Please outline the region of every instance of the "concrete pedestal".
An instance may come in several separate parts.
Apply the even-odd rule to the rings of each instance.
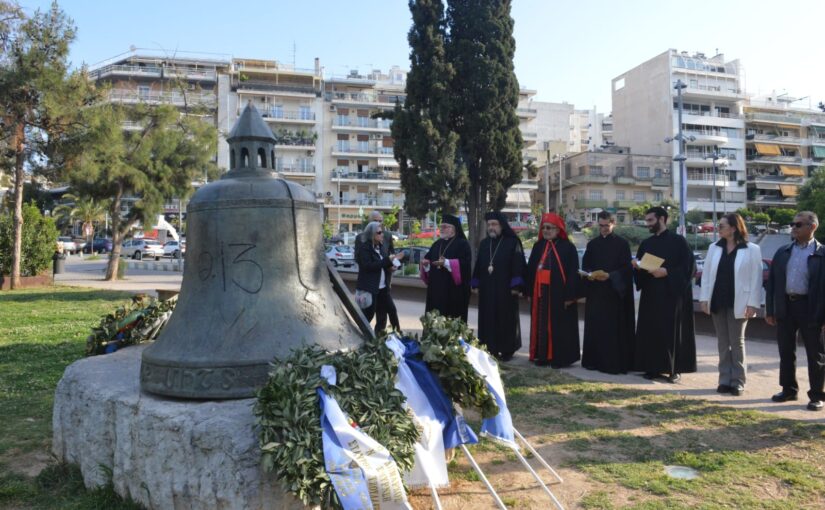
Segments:
[[[142,346],[134,346],[112,354],[82,359],[67,368],[57,387],[53,413],[53,450],[58,459],[79,465],[87,488],[108,483],[110,471],[115,491],[152,509],[302,509],[304,505],[283,490],[272,474],[264,473],[260,466],[260,455],[252,410],[254,399],[203,402],[161,398],[140,391],[139,375]]]

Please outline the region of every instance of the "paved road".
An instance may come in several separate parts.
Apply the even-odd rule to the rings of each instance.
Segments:
[[[696,397],[716,401],[742,409],[757,409],[787,418],[825,422],[825,414],[806,411],[804,407],[807,402],[804,392],[807,388],[806,356],[803,347],[798,349],[798,364],[797,377],[803,390],[800,394],[800,401],[781,404],[770,403],[770,396],[778,390],[778,356],[775,342],[748,340],[746,348],[748,363],[748,383],[745,393],[739,397],[723,396],[714,392],[717,382],[717,357],[716,338],[708,335],[697,335],[698,373],[685,374],[680,382],[674,385],[656,381],[648,381],[634,374],[616,376],[586,370],[577,365],[564,371],[580,379],[605,382],[613,382],[655,392],[676,392],[687,397]],[[67,262],[67,272],[56,277],[57,284],[112,289],[133,292],[144,292],[155,294],[156,289],[179,289],[182,273],[154,271],[128,270],[126,280],[111,283],[103,281],[104,261],[84,261],[77,257],[71,257]],[[420,332],[419,317],[423,314],[424,306],[420,299],[400,298],[396,300],[402,329],[411,333]],[[516,366],[527,365],[530,324],[528,313],[521,313],[522,338],[525,345],[510,363]],[[478,311],[471,306],[468,319],[471,325],[477,324]],[[580,330],[583,335],[583,322],[580,322]]]

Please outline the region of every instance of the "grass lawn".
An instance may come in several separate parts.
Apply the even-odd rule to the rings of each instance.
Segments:
[[[780,419],[765,413],[729,409],[719,404],[660,391],[635,390],[613,384],[584,382],[555,370],[518,364],[505,366],[503,376],[516,426],[565,477],[565,483],[550,487],[570,508],[593,509],[825,509],[825,424]],[[85,491],[78,469],[58,463],[50,457],[51,413],[54,389],[66,365],[83,356],[85,337],[101,316],[129,298],[127,294],[95,290],[60,288],[0,293],[0,508],[110,509],[140,507],[117,497],[110,488]],[[472,450],[509,508],[546,509],[551,506],[510,450],[486,441]],[[466,460],[459,455],[449,465],[452,487],[440,491],[445,509],[490,508],[491,501]],[[668,478],[663,468],[668,464],[696,468],[700,477],[691,481]],[[417,491],[412,498],[416,509],[431,508],[428,494]]]

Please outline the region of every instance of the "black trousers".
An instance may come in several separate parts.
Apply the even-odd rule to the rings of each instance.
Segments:
[[[386,329],[388,315],[393,328],[400,331],[400,325],[396,308],[388,287],[379,290],[377,294],[373,294],[373,304],[368,308],[363,311],[368,321],[372,321],[374,316],[376,319],[375,332],[378,334]]]
[[[810,320],[808,309],[808,300],[804,298],[794,301],[787,300],[787,317],[777,321],[777,335],[780,360],[780,384],[785,392],[798,393],[798,386],[796,378],[796,345],[797,331],[801,336],[805,346],[808,363],[808,372],[810,388],[808,395],[811,400],[825,400],[825,393],[823,389],[825,382],[825,342],[819,325]]]

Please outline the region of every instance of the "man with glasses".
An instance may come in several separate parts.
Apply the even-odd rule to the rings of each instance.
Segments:
[[[582,268],[586,273],[585,293],[586,301],[582,362],[584,368],[614,374],[625,373],[632,368],[635,336],[635,316],[630,243],[614,234],[615,220],[610,213],[603,211],[598,214],[599,235],[588,243],[582,262]]]
[[[780,384],[783,390],[771,397],[774,402],[797,401],[798,386],[796,378],[796,340],[798,331],[804,342],[808,361],[809,389],[808,395],[810,400],[806,408],[812,411],[822,411],[825,398],[823,387],[825,380],[825,342],[822,337],[825,332],[825,297],[823,289],[825,285],[825,247],[813,238],[819,222],[814,212],[804,211],[795,215],[791,235],[794,242],[778,249],[772,261],[766,292],[766,322],[770,325],[776,325],[780,360]]]

